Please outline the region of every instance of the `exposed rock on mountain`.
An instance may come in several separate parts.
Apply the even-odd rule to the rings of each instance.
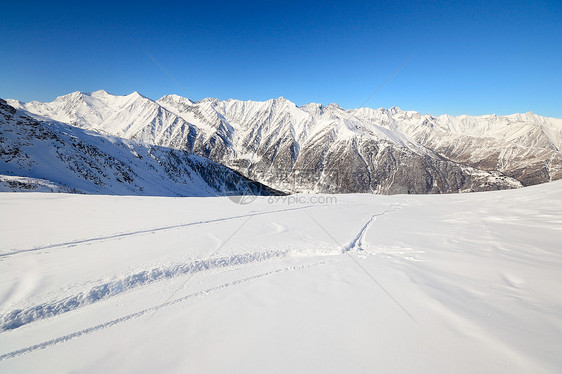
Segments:
[[[269,195],[276,192],[256,182],[249,180],[233,170],[187,151],[140,143],[97,133],[60,123],[40,123],[12,107],[0,98],[0,191],[50,191],[134,195],[184,196],[213,196],[231,194],[258,194]]]
[[[60,97],[50,103],[10,101],[42,121],[60,121],[96,131],[139,141],[195,152],[234,169],[246,176],[278,189],[290,192],[366,192],[392,194],[397,193],[443,193],[514,188],[562,178],[562,120],[538,116],[531,113],[507,116],[453,117],[446,115],[435,117],[397,108],[375,110],[367,108],[344,110],[336,104],[323,105],[312,103],[299,107],[283,98],[263,102],[208,99],[195,102],[177,95],[165,96],[155,102],[136,93],[125,96],[113,96],[102,90],[89,94],[77,92]]]

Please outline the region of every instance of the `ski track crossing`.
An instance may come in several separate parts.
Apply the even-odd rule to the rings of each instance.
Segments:
[[[0,317],[0,331],[12,330],[24,325],[43,319],[57,316],[62,314],[155,282],[219,268],[225,268],[233,266],[251,264],[277,259],[289,256],[289,251],[266,251],[268,252],[249,253],[204,260],[198,260],[186,263],[144,270],[96,286],[88,290],[63,299],[11,311]],[[184,296],[110,321],[10,352],[0,354],[0,361],[12,358],[38,350],[43,349],[87,335],[157,311],[166,307],[209,294],[225,288],[238,285],[284,272],[301,270],[322,265],[333,261],[324,260],[310,264],[286,267],[225,283],[218,286]],[[312,206],[305,206],[215,219],[142,230],[48,245],[34,248],[17,250],[0,254],[0,258],[40,250],[123,238],[155,232],[249,217],[310,208]],[[342,253],[346,253],[363,250],[362,245],[366,234],[378,217],[400,209],[400,203],[380,213],[374,214],[347,245],[343,247]]]

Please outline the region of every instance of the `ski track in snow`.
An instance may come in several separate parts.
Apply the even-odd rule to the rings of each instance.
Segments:
[[[413,321],[417,323],[416,319],[407,311],[404,307],[385,287],[354,258],[351,253],[353,251],[357,252],[359,251],[363,251],[362,244],[363,246],[363,241],[368,230],[372,225],[376,219],[376,217],[385,215],[390,212],[393,212],[401,208],[401,204],[400,203],[395,206],[380,213],[372,215],[368,222],[363,226],[357,235],[344,249],[343,253],[348,255],[359,267],[370,278],[381,288],[383,292],[387,294],[394,303],[410,317]]]
[[[182,224],[167,226],[136,231],[121,233],[91,238],[46,245],[27,249],[13,249],[8,252],[0,253],[0,258],[6,257],[28,252],[33,252],[48,249],[63,247],[71,247],[81,244],[111,240],[157,232],[170,230],[192,226],[207,224],[254,216],[257,216],[310,208],[310,206],[303,207],[299,207],[283,209],[272,211],[254,213],[243,215],[200,221]]]
[[[143,270],[96,286],[91,289],[63,299],[8,312],[0,317],[0,331],[11,330],[32,322],[59,315],[152,283],[158,281],[212,269],[254,263],[288,256],[288,251],[269,251],[267,252],[249,253],[214,259],[196,260],[192,262]],[[329,261],[322,261],[314,264],[289,267],[284,268],[230,282],[127,315],[114,320],[31,346],[0,355],[0,361],[45,348],[139,317],[185,300],[196,298],[227,287],[247,282],[282,272],[302,269],[323,264]],[[248,217],[300,209],[311,208],[309,206],[242,215],[162,227],[62,243],[22,250],[15,250],[9,253],[0,254],[1,257],[27,252],[50,248],[70,246],[86,243],[109,240],[154,232]],[[363,225],[359,232],[344,248],[343,253],[363,250],[362,246],[366,233],[378,217],[400,209],[400,203],[380,213],[372,215],[367,223]]]
[[[390,212],[393,212],[399,209],[401,204],[398,204],[390,209],[386,210],[381,213],[376,214],[372,215],[368,222],[363,226],[359,232],[343,249],[342,253],[353,251],[361,251],[363,250],[362,246],[364,238],[368,230],[372,225],[376,219],[376,217],[385,215]]]
[[[24,309],[17,309],[6,313],[0,317],[0,331],[10,330],[38,320],[56,316],[95,302],[106,299],[131,290],[157,281],[174,278],[182,275],[195,273],[207,270],[259,262],[287,256],[287,252],[277,251],[242,254],[213,259],[201,260],[164,267],[159,267],[134,273],[119,279],[107,282],[96,286],[91,289],[63,299],[37,305]]]
[[[17,309],[7,312],[0,316],[0,331],[12,330],[35,321],[56,316],[117,295],[154,282],[212,269],[254,263],[287,256],[288,251],[266,251],[268,252],[248,253],[213,259],[197,260],[191,262],[143,270],[122,277],[96,286],[90,289],[66,298],[36,305],[23,309]],[[90,242],[108,240],[153,232],[222,221],[246,217],[307,208],[307,207],[292,208],[217,219],[163,227],[113,235],[64,243],[10,253],[3,256],[49,248],[80,244]],[[380,213],[372,215],[368,222],[362,227],[357,235],[344,248],[342,253],[353,251],[362,251],[363,241],[368,230],[372,225],[377,217],[399,209],[401,205],[397,205]]]
[[[12,358],[24,354],[30,353],[37,350],[46,348],[107,328],[114,326],[119,324],[159,310],[172,305],[195,298],[204,296],[210,293],[233,286],[245,283],[262,278],[289,271],[293,271],[305,269],[325,264],[331,261],[321,261],[312,264],[287,267],[279,269],[253,276],[225,283],[221,285],[178,298],[174,300],[133,313],[92,327],[77,331],[73,333],[65,335],[40,343],[0,355],[0,361]]]

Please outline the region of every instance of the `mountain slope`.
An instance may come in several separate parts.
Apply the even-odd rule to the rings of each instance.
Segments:
[[[144,144],[88,131],[60,123],[41,123],[27,116],[0,99],[0,191],[30,190],[131,195],[185,196],[213,196],[229,194],[261,194],[268,195],[274,192],[264,186],[247,179],[234,171],[195,154],[180,150]]]
[[[529,114],[507,116],[457,117],[445,116],[435,117],[397,108],[375,110],[367,108],[344,110],[335,103],[325,106],[313,103],[300,107],[283,98],[262,102],[250,101],[206,99],[195,102],[177,95],[165,96],[155,102],[136,93],[125,96],[113,96],[101,90],[90,94],[75,93],[58,98],[51,103],[12,103],[38,118],[70,121],[81,127],[131,139],[195,152],[234,169],[246,176],[285,191],[401,193],[442,193],[513,188],[562,178],[562,121]]]
[[[407,135],[417,143],[453,161],[487,171],[497,170],[520,181],[525,185],[532,185],[562,178],[562,119],[548,118],[529,113],[504,116],[489,115],[481,116],[462,116],[454,117],[446,115],[435,117],[414,112],[395,109],[392,113],[364,108],[353,112],[364,121],[376,122]]]

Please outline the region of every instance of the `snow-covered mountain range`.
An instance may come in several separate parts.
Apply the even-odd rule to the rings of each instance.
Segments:
[[[49,103],[8,101],[13,106],[44,122],[62,122],[97,132],[172,148],[192,151],[236,170],[247,177],[283,191],[402,193],[441,193],[512,188],[540,183],[562,178],[562,120],[544,117],[529,113],[506,116],[433,116],[412,111],[403,111],[396,107],[376,110],[365,108],[346,110],[335,104],[324,105],[312,103],[300,107],[283,98],[261,102],[232,100],[205,99],[195,102],[177,95],[169,95],[153,101],[135,92],[125,96],[115,96],[101,90],[91,93],[76,92],[62,96]]]
[[[0,99],[0,191],[19,191],[24,190],[129,195],[186,196],[213,196],[229,194],[248,194],[269,195],[276,192],[256,182],[249,180],[233,170],[191,152],[136,142],[82,129],[59,122],[41,123],[7,104],[4,100]]]

